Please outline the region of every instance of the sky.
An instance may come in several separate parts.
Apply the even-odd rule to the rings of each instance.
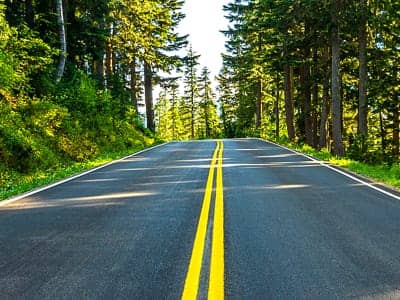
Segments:
[[[200,64],[199,71],[205,66],[210,69],[212,78],[218,74],[222,66],[222,62],[221,53],[224,52],[224,47],[225,37],[219,31],[227,28],[228,22],[224,17],[224,13],[222,9],[224,4],[228,4],[230,0],[186,0],[183,9],[186,16],[181,22],[177,30],[182,34],[190,34],[188,39],[192,46],[194,51],[201,56],[199,60]]]

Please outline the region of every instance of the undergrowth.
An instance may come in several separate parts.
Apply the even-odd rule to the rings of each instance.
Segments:
[[[0,188],[0,200],[3,200],[19,194],[27,192],[31,190],[57,181],[79,173],[99,166],[141,150],[146,146],[142,146],[125,150],[126,151],[108,152],[89,160],[82,162],[72,162],[66,163],[44,170],[39,169],[28,174],[21,174],[21,173],[0,168],[1,181]]]

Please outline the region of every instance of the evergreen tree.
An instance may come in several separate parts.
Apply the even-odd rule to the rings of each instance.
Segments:
[[[193,140],[196,136],[195,127],[196,129],[196,114],[198,109],[198,105],[197,100],[199,91],[198,89],[197,67],[199,64],[198,60],[201,55],[196,55],[193,50],[191,44],[188,52],[184,60],[184,81],[185,87],[184,91],[185,93],[184,97],[186,104],[189,108],[190,112],[190,119],[191,137]]]
[[[235,129],[236,125],[236,107],[235,92],[231,76],[226,66],[222,68],[218,77],[218,84],[219,98],[218,100],[220,105],[222,126],[223,126],[223,132],[224,136],[229,137],[235,137],[236,131]]]
[[[332,23],[331,34],[332,67],[332,124],[333,146],[333,153],[337,155],[344,156],[344,148],[342,140],[342,103],[340,89],[340,71],[339,67],[340,59],[340,37],[339,24],[340,26],[339,14],[341,7],[341,0],[333,0],[331,10],[331,18]]]
[[[200,106],[200,112],[199,116],[204,124],[199,125],[200,133],[200,137],[205,138],[217,137],[219,134],[219,125],[216,105],[214,99],[215,95],[214,95],[212,90],[210,76],[210,72],[207,67],[203,67],[199,80],[199,84],[200,98],[201,99]]]

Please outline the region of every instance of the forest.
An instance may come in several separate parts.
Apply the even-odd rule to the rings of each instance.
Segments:
[[[1,190],[12,188],[21,176],[29,175],[33,178],[39,169],[50,175],[54,170],[93,159],[107,153],[131,151],[146,147],[159,140],[155,134],[153,102],[153,86],[157,80],[157,72],[169,72],[182,64],[182,58],[176,55],[176,50],[186,46],[186,37],[178,35],[174,30],[184,16],[181,12],[183,1],[171,0],[114,0],[102,0],[98,1],[82,0],[67,1],[63,0],[0,0],[0,182]],[[147,108],[147,117],[138,114],[138,106],[142,105],[143,97]]]
[[[227,52],[224,56],[224,65],[219,77],[221,94],[222,118],[225,130],[230,135],[258,135],[270,139],[285,139],[317,149],[327,149],[333,154],[375,164],[384,163],[391,164],[399,160],[400,58],[400,1],[386,0],[279,1],[258,0],[248,1],[234,0],[223,8],[230,23],[229,29],[225,31]]]
[[[400,2],[391,0],[295,0],[233,0],[222,7],[230,26],[222,30],[226,40],[226,51],[222,54],[223,65],[217,78],[212,78],[208,68],[199,64],[199,56],[188,42],[188,37],[177,33],[177,26],[185,16],[182,11],[184,0],[0,0],[0,186],[2,191],[11,188],[22,175],[36,176],[38,170],[48,173],[77,162],[84,162],[108,153],[141,149],[159,141],[243,137],[260,137],[278,142],[309,146],[317,151],[328,151],[334,156],[350,158],[361,162],[391,166],[399,162],[400,101],[399,97],[400,77]]]

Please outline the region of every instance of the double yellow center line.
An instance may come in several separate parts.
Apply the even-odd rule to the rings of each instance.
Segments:
[[[213,223],[211,256],[208,293],[208,299],[224,299],[224,217],[223,182],[222,168],[223,162],[223,142],[218,141],[212,157],[204,195],[202,207],[193,247],[192,254],[185,282],[182,298],[184,300],[197,299],[199,284],[204,252],[208,221],[213,189],[215,167],[217,167],[214,214]]]

